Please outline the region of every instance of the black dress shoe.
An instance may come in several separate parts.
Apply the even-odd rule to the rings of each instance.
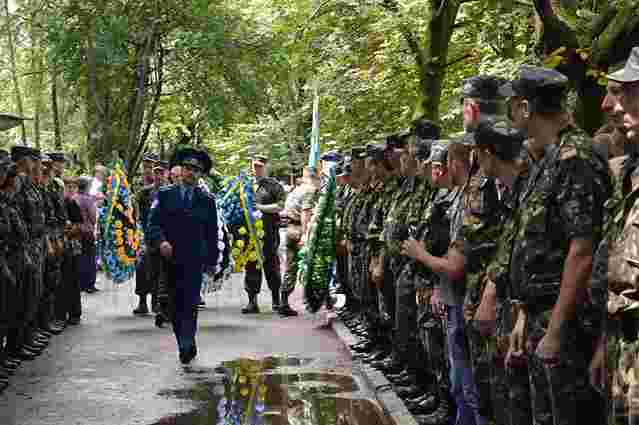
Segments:
[[[31,351],[37,351],[39,352],[45,349],[48,345],[48,343],[42,343],[35,341],[37,340],[33,340],[28,343],[23,344],[25,345],[23,346]]]
[[[30,361],[35,359],[39,353],[35,353],[23,347],[15,353],[21,360]]]
[[[427,398],[421,402],[416,404],[410,404],[406,403],[407,408],[414,414],[420,415],[422,414],[427,415],[432,413],[437,410],[439,404],[438,400],[435,396],[431,394],[426,394]]]
[[[0,379],[0,394],[4,393],[4,391],[8,388],[9,384],[8,377],[6,380],[2,379]]]
[[[394,374],[388,374],[387,377],[390,380],[399,380],[404,379],[409,376],[409,373],[405,370],[407,369],[404,369],[399,372]]]
[[[98,288],[94,287],[86,289],[86,292],[90,294],[96,293],[100,291]]]
[[[299,315],[299,313],[291,308],[290,306],[286,305],[279,308],[279,315],[283,317],[295,317]]]
[[[416,405],[422,402],[430,397],[434,397],[435,396],[429,393],[426,393],[418,397],[406,399],[405,403],[407,407],[410,405]]]
[[[49,331],[45,329],[39,328],[36,332],[47,338],[52,338],[50,337],[54,336],[54,333]]]
[[[241,310],[242,314],[259,314],[260,312],[258,305],[255,303],[249,303],[248,305]]]
[[[447,425],[451,423],[455,415],[455,407],[451,400],[447,396],[447,398],[442,399],[437,408],[434,412],[428,415],[415,416],[414,418],[418,423],[420,425]]]
[[[72,317],[67,320],[67,324],[71,326],[75,326],[80,324],[81,322],[81,318],[79,317]]]

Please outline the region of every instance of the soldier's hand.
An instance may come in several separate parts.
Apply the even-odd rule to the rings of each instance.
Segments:
[[[484,289],[481,302],[475,314],[474,320],[476,321],[481,335],[484,336],[489,336],[494,334],[496,327],[496,292],[494,283],[488,281]]]
[[[527,321],[526,313],[522,310],[519,309],[516,322],[510,337],[510,343],[505,361],[508,367],[518,367],[527,362],[526,344],[527,337],[526,333]]]
[[[432,313],[438,317],[443,318],[446,312],[445,307],[441,300],[440,288],[434,288],[431,297],[430,301]]]
[[[423,251],[424,253],[424,248],[422,243],[417,241],[413,238],[409,238],[402,243],[401,252],[402,255],[415,259],[419,258]]]
[[[553,366],[558,364],[560,359],[560,352],[561,340],[559,334],[549,333],[547,332],[542,338],[537,347],[535,353],[546,365]]]
[[[167,258],[167,259],[172,257],[173,255],[173,248],[171,244],[169,242],[165,241],[160,246],[160,252],[163,257]]]

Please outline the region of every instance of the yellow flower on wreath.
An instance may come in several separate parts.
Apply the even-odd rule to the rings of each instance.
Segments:
[[[118,219],[115,223],[115,228],[117,229],[121,229],[123,227],[123,223],[119,220]]]

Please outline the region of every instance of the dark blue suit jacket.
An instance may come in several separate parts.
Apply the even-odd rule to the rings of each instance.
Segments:
[[[175,281],[176,293],[176,307],[188,308],[198,303],[202,280],[202,273],[207,266],[215,267],[218,255],[218,227],[216,206],[214,197],[198,187],[195,187],[190,209],[185,204],[180,186],[174,185],[161,188],[149,214],[147,239],[154,247],[158,247],[162,242],[167,241],[172,245],[173,249],[172,267],[174,272],[169,275]]]

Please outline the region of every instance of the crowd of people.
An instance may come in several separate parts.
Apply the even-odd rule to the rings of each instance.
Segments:
[[[523,65],[513,82],[490,76],[476,76],[464,81],[461,89],[465,131],[462,137],[444,137],[436,123],[421,119],[414,122],[409,132],[387,136],[382,143],[353,148],[337,166],[339,227],[337,246],[337,281],[349,302],[338,314],[361,341],[351,346],[354,357],[385,373],[419,424],[524,424],[633,423],[635,415],[638,322],[631,306],[636,305],[637,282],[636,193],[639,109],[639,48],[635,48],[625,67],[608,75],[608,90],[602,106],[610,120],[593,139],[576,126],[566,104],[569,80],[554,70]]]
[[[24,361],[33,359],[43,352],[52,336],[59,334],[68,326],[79,325],[82,316],[81,291],[95,292],[96,269],[95,236],[96,197],[89,195],[91,178],[63,178],[66,160],[63,153],[42,154],[39,150],[24,146],[16,146],[9,152],[0,150],[0,209],[2,213],[0,220],[0,265],[2,272],[0,291],[0,391],[4,391],[9,383],[9,378]]]
[[[277,179],[268,176],[268,157],[258,155],[251,160],[253,193],[241,201],[254,200],[255,218],[259,215],[260,255],[246,264],[243,283],[249,300],[242,314],[257,314],[263,275],[271,292],[273,310],[284,317],[297,316],[288,299],[300,280],[300,251],[309,242],[319,198],[326,193],[326,176],[337,184],[333,218],[337,223],[332,293],[344,293],[347,303],[336,312],[361,341],[351,346],[354,357],[385,373],[419,424],[567,425],[581,423],[631,423],[639,326],[633,312],[637,302],[637,171],[639,163],[639,48],[635,48],[624,67],[608,75],[608,90],[602,106],[609,123],[592,138],[577,126],[566,106],[569,79],[555,70],[524,65],[512,81],[481,75],[464,80],[461,90],[465,133],[461,136],[445,137],[437,124],[425,119],[414,120],[409,131],[388,136],[378,142],[322,155],[323,169],[305,168],[300,185],[287,192]],[[0,315],[0,390],[4,390],[20,362],[39,356],[52,336],[79,322],[82,314],[80,291],[95,292],[98,227],[96,221],[107,169],[98,164],[95,178],[64,178],[65,156],[16,145],[10,152],[0,151],[1,256]],[[213,166],[207,152],[187,147],[176,151],[167,163],[149,153],[142,160],[142,180],[134,186],[136,217],[146,240],[136,265],[135,294],[140,298],[133,315],[156,314],[156,325],[172,324],[181,362],[187,364],[197,356],[196,333],[203,278],[220,275],[233,242],[215,195],[203,181]],[[286,265],[280,266],[280,217],[286,217]],[[326,296],[326,307],[331,309],[335,298]]]

